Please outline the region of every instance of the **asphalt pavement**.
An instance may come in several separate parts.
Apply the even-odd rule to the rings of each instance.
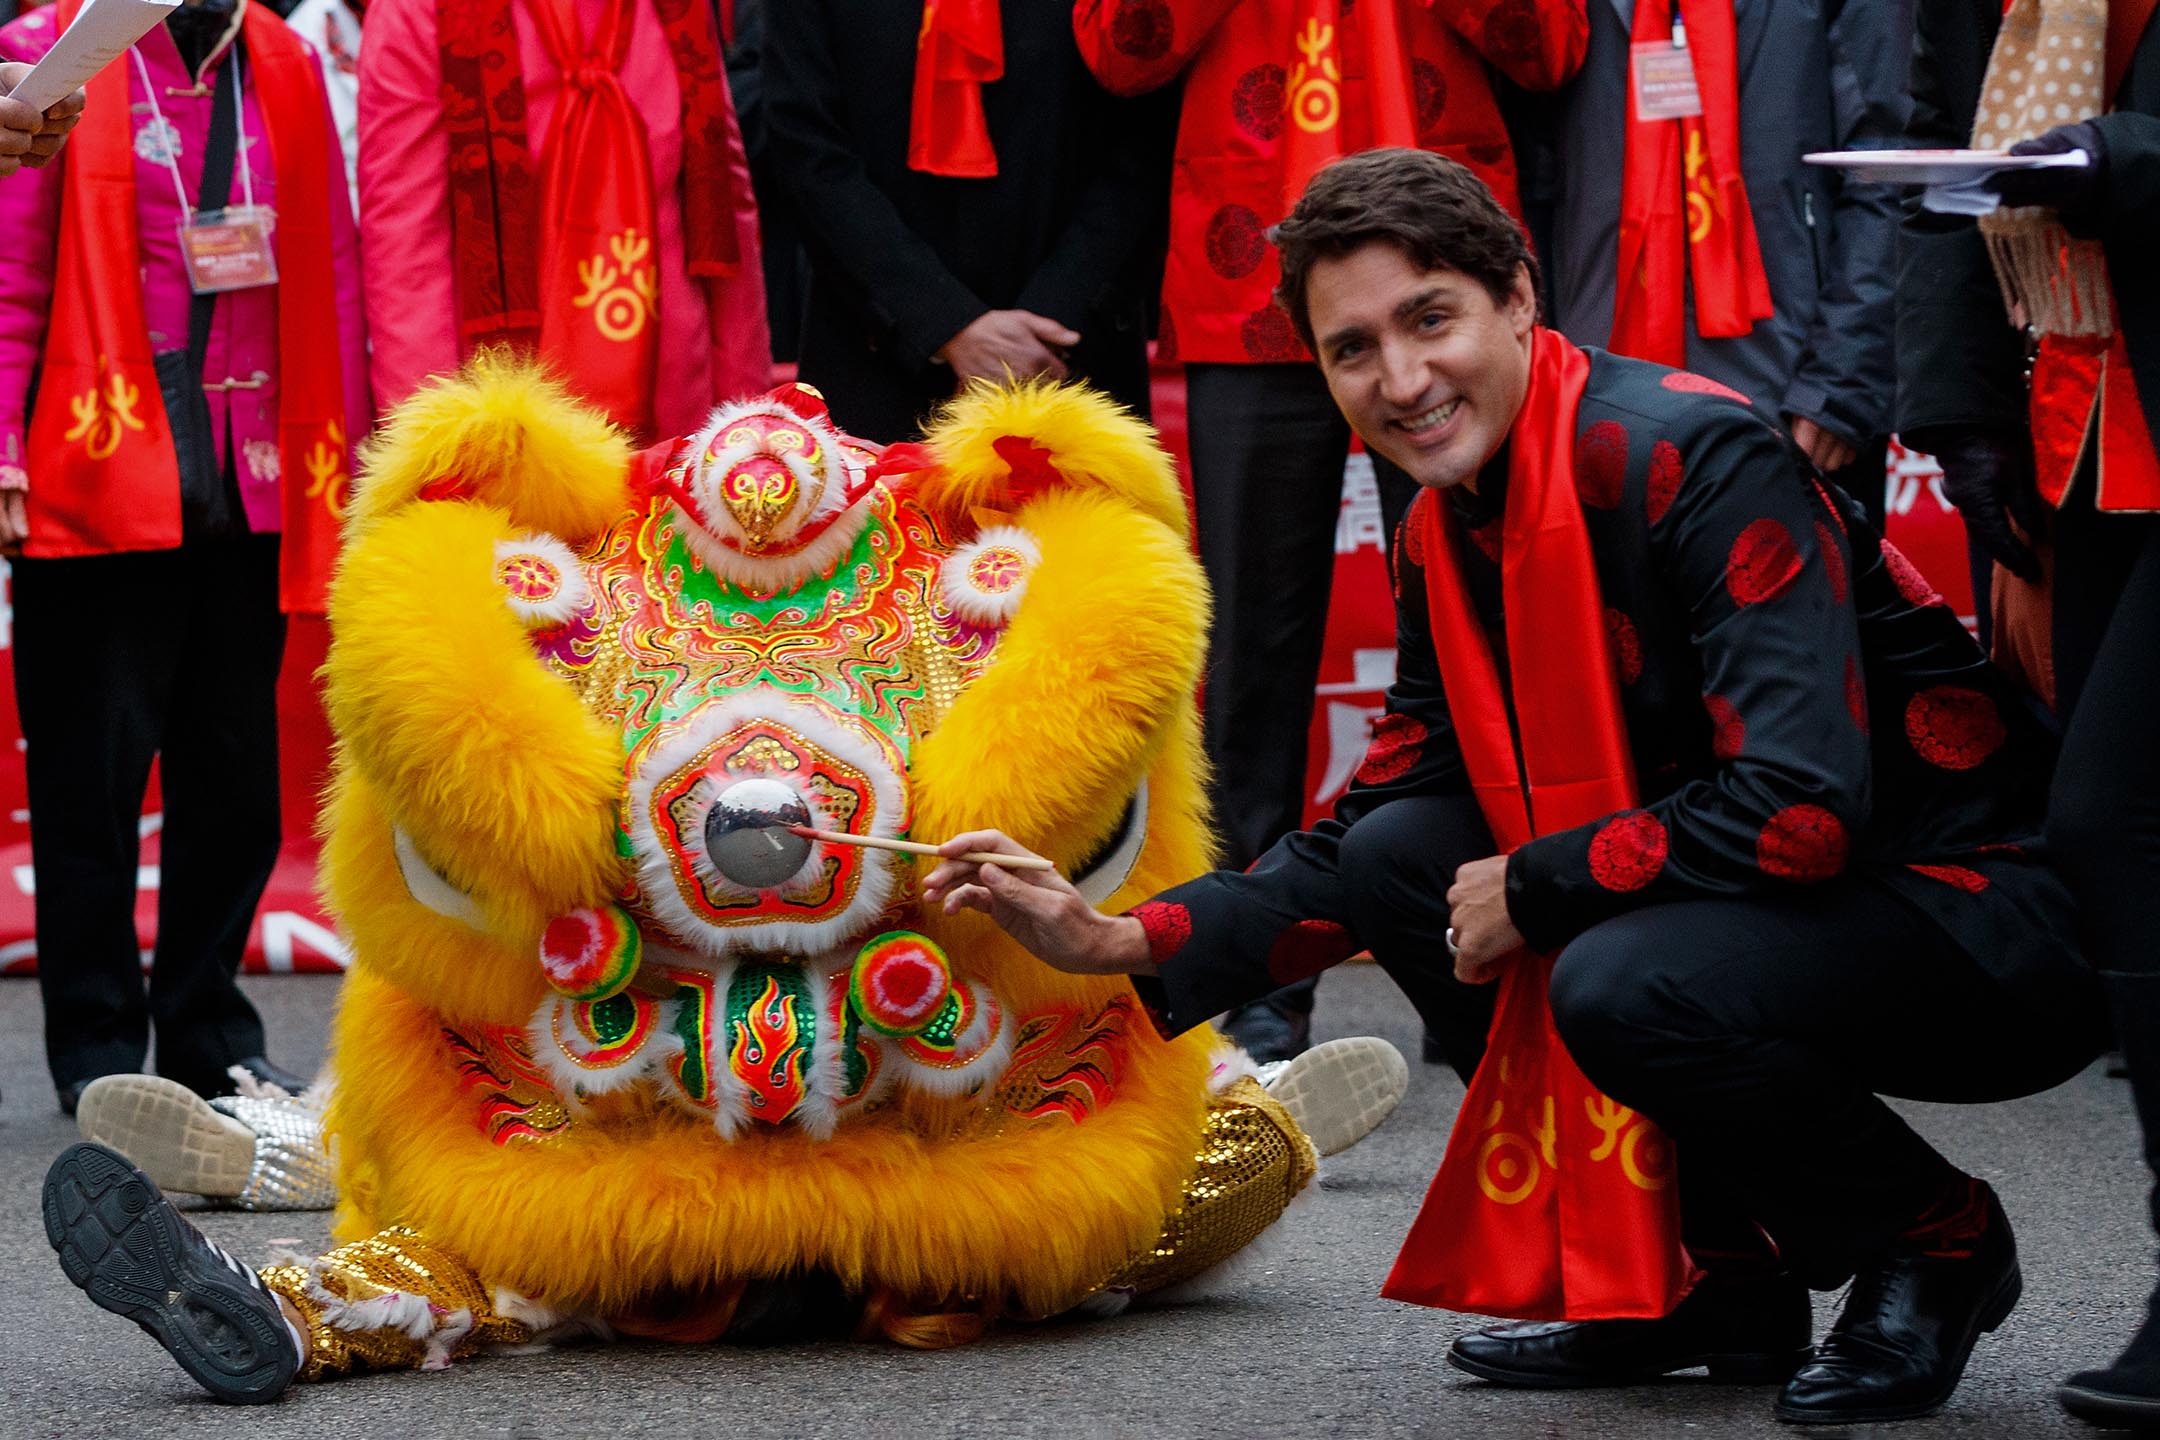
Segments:
[[[62,1277],[44,1237],[36,1199],[46,1164],[76,1133],[58,1113],[44,1068],[35,984],[0,980],[0,1423],[0,1436],[482,1437],[1347,1436],[1584,1437],[1798,1435],[1770,1419],[1771,1392],[1686,1379],[1627,1392],[1515,1393],[1477,1382],[1445,1365],[1446,1344],[1473,1320],[1380,1300],[1377,1289],[1440,1157],[1462,1087],[1448,1070],[1416,1064],[1417,1021],[1386,979],[1368,966],[1330,974],[1321,988],[1321,1031],[1382,1034],[1412,1056],[1413,1088],[1397,1115],[1360,1146],[1328,1163],[1327,1185],[1277,1230],[1273,1248],[1209,1299],[1097,1321],[1001,1332],[969,1348],[929,1354],[852,1343],[765,1350],[630,1345],[475,1359],[438,1374],[396,1373],[296,1388],[274,1406],[242,1412],[211,1404],[145,1334],[94,1307]],[[2111,1357],[2133,1327],[2154,1272],[2128,1094],[2097,1067],[2051,1093],[1996,1107],[1903,1107],[1951,1157],[1996,1184],[2018,1229],[2027,1283],[2023,1303],[2001,1331],[1983,1341],[1952,1404],[1930,1421],[1826,1433],[1990,1437],[2093,1433],[2058,1412],[2052,1390],[2064,1372]],[[246,982],[270,1026],[273,1059],[298,1070],[320,1064],[335,978],[279,977]],[[205,1231],[244,1259],[325,1244],[326,1215],[200,1214]],[[1818,1297],[1818,1323],[1826,1324],[1837,1297]]]

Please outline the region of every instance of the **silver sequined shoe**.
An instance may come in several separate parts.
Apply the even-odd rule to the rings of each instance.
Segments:
[[[122,1152],[164,1191],[202,1195],[252,1212],[331,1209],[338,1196],[322,1125],[322,1107],[327,1097],[316,1086],[296,1098],[268,1087],[250,1086],[253,1092],[205,1100],[178,1082],[148,1074],[101,1076],[83,1091],[76,1116],[83,1137]]]

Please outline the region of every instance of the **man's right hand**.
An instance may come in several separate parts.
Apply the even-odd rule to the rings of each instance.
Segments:
[[[0,63],[0,178],[10,174],[23,165],[41,167],[58,152],[67,135],[79,119],[85,105],[85,93],[79,89],[41,113],[9,97],[32,67],[24,63]]]
[[[1913,443],[1933,453],[1943,470],[1943,494],[1962,515],[1971,536],[1994,559],[2024,580],[2037,583],[2043,575],[2038,557],[2012,526],[2012,519],[2030,537],[2042,534],[2048,510],[2037,489],[2031,441],[2027,432],[2015,427],[1967,425],[1926,432]]]
[[[1053,968],[1073,974],[1154,974],[1156,969],[1141,922],[1128,916],[1106,916],[1093,909],[1072,884],[1054,870],[1014,869],[958,858],[973,851],[1029,857],[1033,854],[1000,831],[988,830],[959,834],[938,847],[943,858],[924,881],[923,902],[940,904],[947,916],[969,908],[985,913],[1032,954]]]
[[[1081,336],[1056,321],[1029,311],[1015,309],[986,311],[948,341],[934,357],[952,368],[959,388],[978,378],[999,381],[1045,375],[1061,381],[1069,375],[1063,352],[1080,343]]]

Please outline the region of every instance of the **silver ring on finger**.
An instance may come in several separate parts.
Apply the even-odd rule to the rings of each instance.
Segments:
[[[1444,939],[1447,950],[1451,958],[1458,957],[1460,953],[1457,938],[1456,928],[1451,926],[1446,929]]]

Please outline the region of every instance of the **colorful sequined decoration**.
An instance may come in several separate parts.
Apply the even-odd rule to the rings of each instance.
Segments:
[[[596,1002],[583,1002],[556,1009],[553,1032],[557,1046],[579,1066],[595,1070],[611,1069],[636,1059],[656,1028],[659,1007],[650,997],[628,990]],[[565,1036],[561,1021],[566,1012],[570,1018],[573,1034]]]
[[[543,1140],[569,1127],[570,1117],[546,1078],[525,1049],[526,1036],[512,1027],[475,1027],[475,1039],[445,1026],[441,1033],[459,1077],[460,1091],[476,1100],[475,1125],[494,1143],[502,1146],[514,1140]]]
[[[641,960],[642,940],[637,924],[623,907],[610,903],[597,908],[579,908],[548,922],[540,946],[541,965],[554,989],[575,1000],[590,1002],[604,1000],[621,992],[633,977]]]
[[[684,1096],[701,1108],[712,1109],[716,1103],[713,1078],[707,1064],[712,1053],[715,980],[711,975],[688,969],[671,968],[664,973],[676,982],[673,1032],[680,1043],[680,1052],[669,1056],[665,1065]]]
[[[1018,1025],[1012,1058],[986,1100],[986,1116],[1001,1112],[1027,1120],[1054,1116],[1078,1125],[1113,1100],[1128,1055],[1129,1031],[1135,1001],[1120,995],[1097,1011],[1061,1010],[1031,1014]]]
[[[975,987],[958,982],[935,1018],[919,1033],[897,1041],[903,1054],[914,1063],[934,1069],[957,1069],[972,1062],[995,1042],[1003,1019],[996,999],[985,989],[978,997]],[[978,1008],[982,1011],[982,1023],[978,1025]]]
[[[879,1033],[896,1038],[921,1034],[939,1017],[952,998],[951,966],[943,950],[928,937],[909,931],[886,931],[863,945],[850,971],[850,1004],[864,1025]]]
[[[774,1125],[792,1117],[807,1095],[806,1071],[817,1040],[816,1009],[808,983],[799,966],[746,964],[737,969],[728,987],[726,1024],[728,1068],[746,1089],[744,1102],[750,1117]]]

